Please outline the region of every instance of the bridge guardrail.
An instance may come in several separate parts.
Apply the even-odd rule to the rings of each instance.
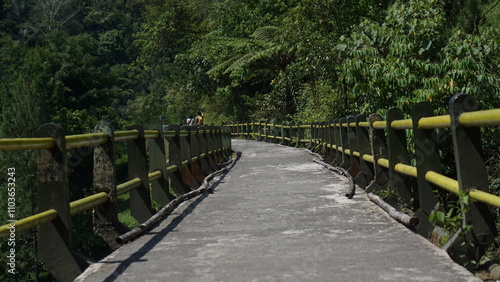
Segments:
[[[457,94],[449,101],[449,115],[434,116],[434,110],[430,102],[421,102],[413,106],[410,119],[405,119],[404,114],[400,109],[394,108],[387,111],[385,120],[378,114],[343,117],[329,121],[302,125],[279,125],[262,122],[244,123],[229,125],[232,135],[295,146],[307,146],[312,150],[320,148],[324,153],[326,162],[335,163],[347,170],[354,179],[355,183],[367,192],[389,190],[393,192],[391,197],[384,199],[390,204],[394,205],[398,202],[410,203],[420,222],[416,229],[419,234],[428,238],[434,227],[429,218],[439,201],[435,190],[443,189],[459,196],[467,195],[472,201],[462,203],[461,210],[463,218],[462,230],[457,231],[444,247],[452,259],[470,269],[475,265],[469,261],[478,262],[488,246],[492,243],[497,234],[495,223],[496,215],[491,211],[492,207],[500,208],[500,196],[489,193],[488,175],[482,155],[480,126],[500,126],[500,109],[477,111],[478,103],[474,97],[463,94]],[[440,142],[436,129],[448,128],[451,132],[457,175],[455,179],[443,175],[439,149]],[[412,142],[407,141],[412,136]],[[409,148],[408,143],[414,146]]]
[[[87,261],[72,251],[71,216],[94,208],[94,229],[110,245],[117,244],[113,239],[125,231],[118,219],[117,196],[130,192],[130,214],[140,222],[144,222],[155,213],[151,204],[151,198],[163,207],[175,198],[174,194],[182,194],[197,187],[207,175],[218,169],[217,165],[228,159],[231,155],[230,131],[227,127],[167,125],[165,132],[161,126],[155,126],[153,130],[145,130],[139,125],[132,126],[130,130],[122,131],[114,131],[108,123],[99,123],[95,129],[95,133],[65,136],[62,128],[56,124],[44,124],[38,129],[39,138],[0,139],[0,151],[31,150],[38,150],[37,167],[39,213],[7,224],[0,227],[0,238],[8,238],[15,234],[38,226],[38,256],[56,279],[62,281],[73,281],[88,265]],[[93,184],[96,194],[71,202],[69,197],[68,164],[67,150],[89,146],[94,147],[94,161]],[[114,142],[127,142],[129,181],[116,186],[116,172],[114,150]],[[149,139],[149,163],[147,158],[146,139]]]

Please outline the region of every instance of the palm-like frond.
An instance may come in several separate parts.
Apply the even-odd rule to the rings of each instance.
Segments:
[[[254,33],[250,37],[252,38],[235,38],[221,37],[216,39],[219,44],[227,44],[226,46],[236,47],[243,49],[251,49],[247,52],[242,54],[237,54],[229,59],[214,66],[214,67],[206,73],[210,75],[223,74],[229,74],[237,72],[245,68],[251,71],[261,69],[280,69],[287,65],[292,57],[290,51],[285,49],[284,46],[279,43],[276,37],[276,33],[280,29],[277,27],[271,26],[267,26],[256,29]]]

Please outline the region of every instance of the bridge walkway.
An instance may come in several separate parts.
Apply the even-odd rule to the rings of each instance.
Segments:
[[[348,199],[343,195],[348,183],[345,178],[329,171],[322,166],[311,161],[312,157],[305,150],[256,141],[233,140],[233,149],[243,153],[240,159],[232,166],[227,174],[213,181],[214,193],[201,195],[184,203],[172,214],[147,234],[119,249],[103,260],[90,266],[76,281],[481,281],[451,260],[446,253],[391,218],[381,209],[370,201],[362,191],[357,191],[353,199]]]

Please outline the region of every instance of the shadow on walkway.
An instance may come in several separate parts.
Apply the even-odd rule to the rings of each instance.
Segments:
[[[153,234],[155,235],[138,250],[123,261],[106,261],[105,264],[114,264],[118,263],[119,265],[114,272],[110,274],[107,278],[102,281],[107,282],[115,281],[132,263],[134,263],[148,260],[140,259],[165,238],[170,232],[175,232],[175,228],[186,218],[190,215],[195,208],[217,188],[223,181],[226,175],[234,166],[239,159],[241,155],[238,155],[228,168],[228,171],[221,176],[218,180],[211,185],[210,190],[211,192],[206,191],[189,204],[179,215],[172,219],[171,223],[161,230],[157,232],[149,232],[145,234]],[[151,230],[161,224],[161,221],[151,227]],[[172,217],[172,214],[168,215]],[[163,220],[167,218],[166,216]]]

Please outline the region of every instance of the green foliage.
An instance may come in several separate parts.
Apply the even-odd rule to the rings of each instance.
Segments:
[[[356,110],[372,112],[391,107],[398,107],[408,112],[410,105],[420,101],[430,101],[435,103],[439,112],[443,114],[450,97],[457,93],[462,92],[480,97],[487,107],[498,106],[498,95],[500,87],[497,70],[498,57],[490,57],[499,51],[496,40],[497,30],[487,29],[480,35],[465,34],[459,30],[452,32],[450,37],[447,30],[443,7],[440,1],[432,0],[414,1],[403,4],[398,2],[389,8],[384,23],[380,24],[365,20],[350,37],[343,37],[337,47],[341,52],[348,54],[342,65],[341,79],[350,87],[350,101],[359,105]]]

